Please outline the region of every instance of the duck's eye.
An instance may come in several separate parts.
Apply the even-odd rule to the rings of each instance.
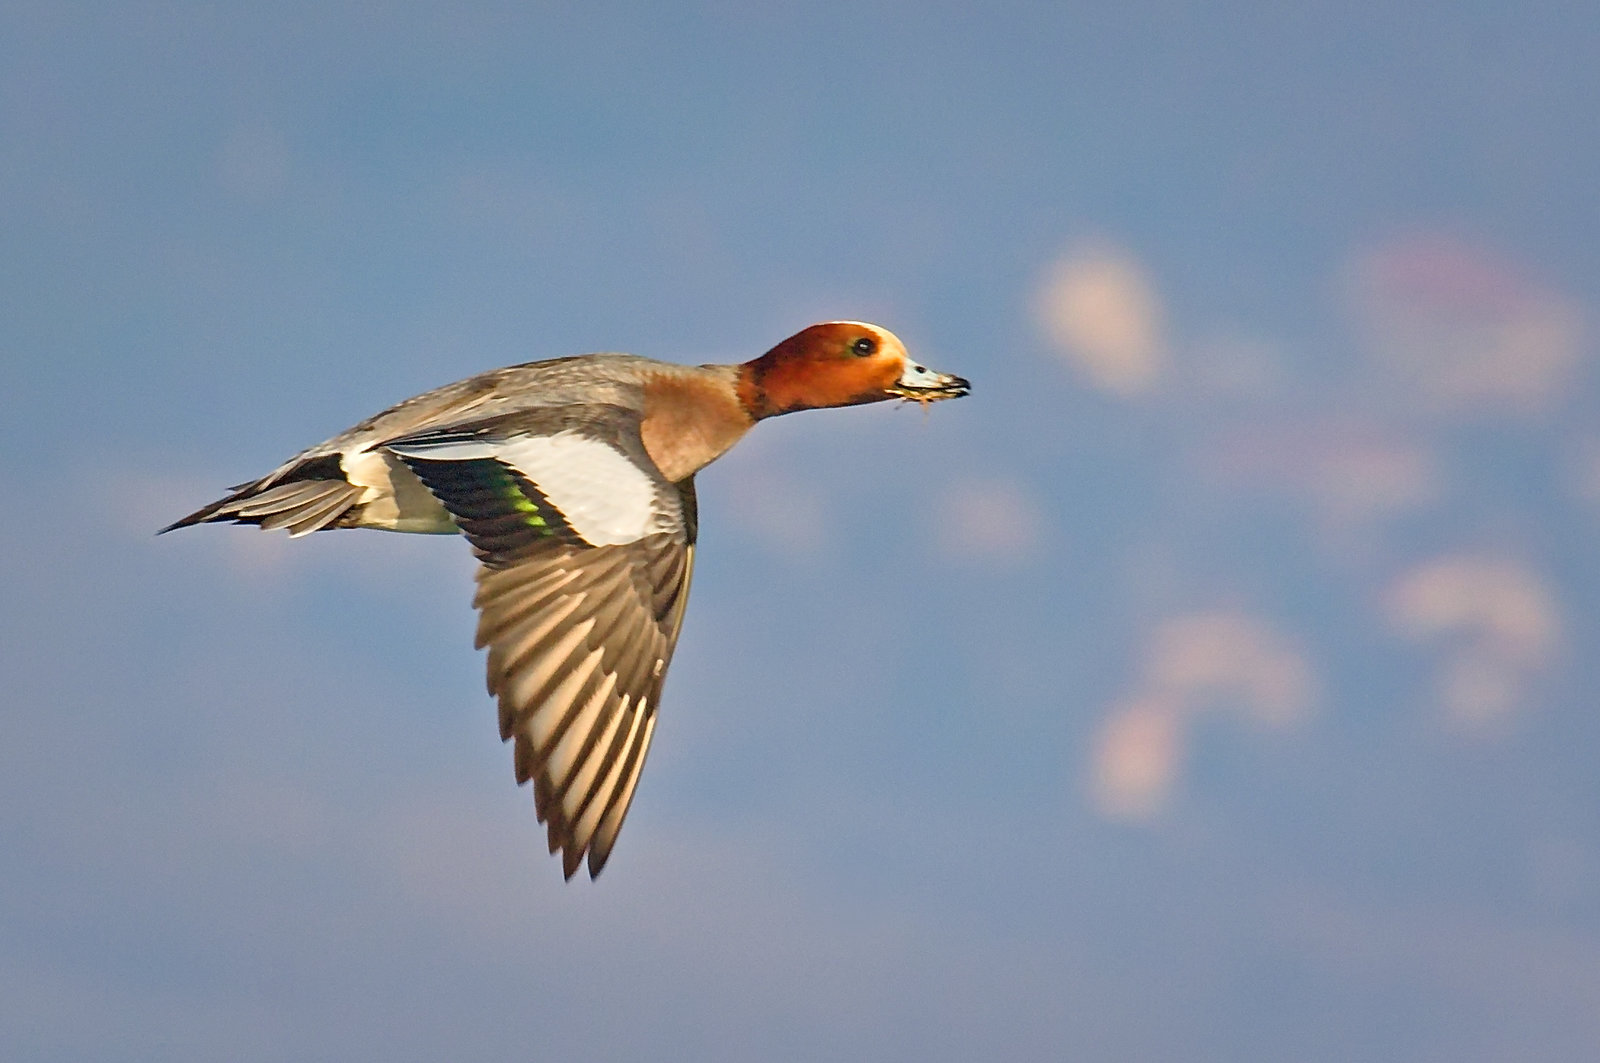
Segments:
[[[878,345],[876,340],[870,337],[861,337],[854,341],[851,348],[856,355],[864,357],[874,354],[878,350]]]

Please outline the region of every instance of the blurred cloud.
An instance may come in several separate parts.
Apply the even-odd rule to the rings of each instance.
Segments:
[[[1008,566],[1022,564],[1038,549],[1043,530],[1043,521],[1036,493],[1016,480],[1003,478],[969,478],[945,486],[939,493],[934,521],[937,551],[945,557],[961,563]]]
[[[1278,493],[1297,498],[1309,505],[1323,531],[1341,532],[1425,507],[1442,496],[1444,476],[1436,456],[1423,439],[1360,416],[1310,416],[1294,420],[1232,423],[1198,451],[1198,463],[1220,488]]]
[[[1385,603],[1389,623],[1404,639],[1421,644],[1443,643],[1443,657],[1436,677],[1436,697],[1449,722],[1467,731],[1483,731],[1503,722],[1528,703],[1530,682],[1550,667],[1562,638],[1562,621],[1558,604],[1537,572],[1518,561],[1490,556],[1448,555],[1421,564],[1399,575],[1386,590]]]
[[[1201,711],[1230,711],[1257,725],[1276,728],[1291,725],[1310,711],[1318,695],[1318,684],[1308,658],[1294,640],[1263,618],[1239,611],[1221,610],[1179,614],[1160,622],[1143,652],[1134,693],[1111,707],[1096,739],[1091,776],[1091,797],[1102,814],[1119,819],[1147,819],[1162,810],[1180,777],[1188,725]]]
[[[1144,685],[1150,690],[1177,696],[1191,712],[1208,705],[1237,709],[1256,721],[1268,725],[1283,725],[1300,718],[1311,706],[1314,685],[1309,664],[1292,639],[1262,618],[1231,610],[1185,614],[1166,620],[1158,628],[1144,663]]]
[[[1156,388],[1168,368],[1163,307],[1145,268],[1130,251],[1109,243],[1086,243],[1068,251],[1046,269],[1034,299],[1037,320],[1056,351],[1098,388],[1125,398],[1148,394]]]
[[[1391,239],[1357,254],[1351,269],[1350,304],[1362,345],[1389,384],[1402,388],[1402,396],[1430,410],[1452,414],[1483,413],[1530,415],[1545,412],[1564,398],[1583,349],[1584,323],[1580,307],[1567,296],[1539,285],[1490,250],[1447,235],[1424,233]]]
[[[1165,804],[1180,772],[1185,723],[1181,701],[1171,696],[1150,695],[1114,706],[1099,729],[1092,759],[1091,793],[1098,811],[1113,819],[1140,820],[1156,816]]]

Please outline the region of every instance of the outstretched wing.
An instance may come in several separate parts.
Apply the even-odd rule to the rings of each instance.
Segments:
[[[554,408],[392,441],[385,445],[400,457],[454,517],[481,560],[475,604],[480,613],[476,645],[488,648],[488,689],[498,700],[502,738],[513,741],[517,781],[532,781],[538,816],[547,826],[550,852],[562,851],[564,874],[570,879],[586,857],[591,878],[602,870],[628,811],[650,743],[662,685],[680,629],[691,576],[695,519],[692,481],[670,484],[648,458],[639,440],[637,413],[621,407]]]

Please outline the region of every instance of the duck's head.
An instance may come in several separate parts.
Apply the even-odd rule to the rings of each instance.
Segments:
[[[964,378],[932,371],[913,360],[895,334],[875,325],[851,320],[815,324],[778,344],[762,356],[740,366],[738,391],[741,402],[754,419],[806,409],[847,406],[896,398],[926,402],[968,395],[971,386]]]

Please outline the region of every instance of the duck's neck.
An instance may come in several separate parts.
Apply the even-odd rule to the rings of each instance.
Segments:
[[[647,453],[668,480],[677,483],[687,478],[731,448],[758,419],[743,400],[743,366],[703,366],[653,374],[644,381],[645,415],[641,423],[641,436]]]
[[[736,375],[736,394],[741,406],[753,422],[786,412],[793,408],[780,405],[781,400],[786,397],[784,393],[782,374],[773,372],[779,367],[775,351],[770,351],[760,357],[736,366],[730,366]],[[775,401],[768,384],[777,384],[779,393]]]

